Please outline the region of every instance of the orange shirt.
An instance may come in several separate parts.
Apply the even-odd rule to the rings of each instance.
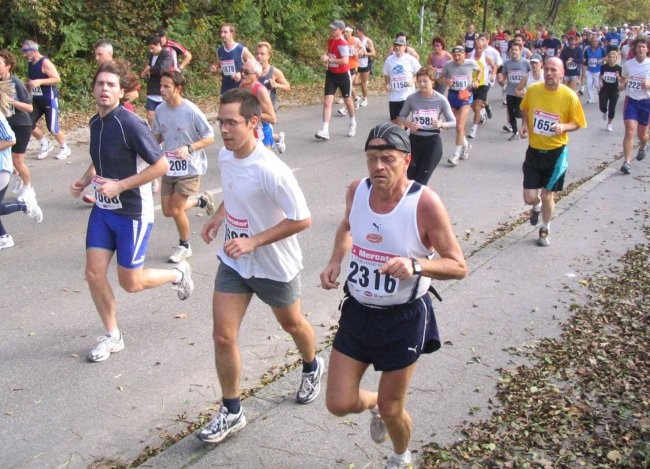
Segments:
[[[350,70],[357,69],[359,64],[358,56],[358,52],[356,42],[356,38],[352,35],[347,41],[349,47],[348,64]]]

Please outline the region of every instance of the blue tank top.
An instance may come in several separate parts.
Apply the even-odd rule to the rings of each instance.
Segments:
[[[48,100],[58,98],[58,91],[55,85],[43,85],[31,89],[32,97],[35,100]],[[43,63],[46,58],[44,55],[34,64],[28,62],[28,76],[30,80],[52,78],[42,72],[42,67]]]
[[[221,67],[222,84],[221,85],[221,96],[227,91],[238,87],[240,83],[231,78],[234,74],[241,71],[243,67],[243,61],[242,59],[244,46],[238,43],[232,50],[227,51],[223,45],[217,49],[217,54]]]

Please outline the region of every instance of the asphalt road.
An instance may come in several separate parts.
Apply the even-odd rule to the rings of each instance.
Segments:
[[[28,159],[38,199],[46,217],[40,226],[20,214],[2,218],[17,246],[0,251],[0,270],[4,287],[0,307],[4,327],[0,328],[1,467],[86,467],[96,461],[128,462],[149,446],[159,446],[162,435],[176,433],[221,397],[214,368],[211,335],[211,290],[217,266],[216,246],[206,246],[198,236],[204,219],[199,211],[191,211],[194,280],[197,286],[191,298],[181,303],[170,286],[132,295],[116,289],[119,325],[125,337],[126,348],[103,363],[87,363],[86,354],[103,331],[84,280],[84,238],[89,206],[69,195],[68,186],[89,164],[86,132],[79,133],[68,161]],[[281,110],[277,129],[287,132],[287,151],[281,158],[294,170],[313,214],[313,227],[300,235],[305,267],[302,277],[304,313],[315,327],[318,343],[324,345],[336,322],[339,294],[320,289],[318,275],[328,260],[335,230],[343,213],[345,189],[351,180],[365,176],[363,146],[370,127],[389,118],[385,96],[376,96],[359,112],[357,137],[347,138],[347,118],[333,117],[329,142],[315,142],[314,133],[320,126],[321,107],[311,106]],[[444,163],[453,150],[453,132],[444,133],[444,157],[428,185],[440,194],[447,207],[466,256],[478,256],[484,243],[501,225],[519,217],[526,209],[521,198],[521,166],[527,142],[507,142],[508,134],[501,130],[506,114],[495,89],[491,94],[496,117],[480,128],[470,158],[454,168]],[[255,299],[245,319],[240,339],[243,362],[242,389],[258,386],[263,375],[296,361],[297,354],[291,338],[279,328],[267,307]],[[613,134],[606,131],[596,105],[586,105],[589,128],[571,134],[568,184],[594,175],[604,162],[612,162],[621,151],[622,127],[620,107]],[[147,267],[163,267],[177,238],[173,222],[158,212],[147,256]],[[214,192],[218,200],[220,191],[216,154],[220,145],[220,139],[209,149],[210,169],[201,186]],[[553,249],[562,249],[563,236],[572,236],[558,224],[553,227]],[[646,163],[633,165],[633,177],[648,173]],[[602,204],[615,204],[617,200],[605,200]],[[118,284],[111,268],[113,286]]]

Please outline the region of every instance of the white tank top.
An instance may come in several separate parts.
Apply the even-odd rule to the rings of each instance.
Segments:
[[[349,220],[351,229],[352,243],[347,270],[347,286],[350,293],[359,302],[370,305],[385,306],[403,304],[420,297],[426,293],[431,283],[431,278],[415,276],[405,280],[400,280],[387,274],[379,274],[379,268],[392,257],[430,257],[433,253],[422,244],[417,226],[417,207],[422,191],[422,186],[412,181],[402,198],[390,213],[382,214],[375,213],[370,207],[369,202],[371,182],[366,178],[360,182],[353,199]]]

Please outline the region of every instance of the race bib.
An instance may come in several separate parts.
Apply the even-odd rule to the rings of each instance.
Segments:
[[[332,54],[329,54],[328,57],[328,68],[335,68],[339,67],[339,64],[334,60],[336,60],[336,56]]]
[[[596,58],[589,58],[588,61],[588,67],[590,68],[594,68],[598,66],[600,62],[600,59]]]
[[[359,57],[359,67],[362,68],[367,68],[369,63],[369,58],[366,56],[362,57]]]
[[[421,130],[431,130],[436,129],[436,126],[438,118],[438,109],[418,109],[413,112],[412,117],[412,122],[419,124]]]
[[[567,69],[572,70],[573,70],[577,69],[578,66],[576,62],[572,61],[571,62],[567,62]]]
[[[221,62],[221,70],[223,75],[226,76],[233,76],[236,72],[236,68],[234,60],[224,60],[222,61]]]
[[[409,88],[409,78],[405,75],[397,75],[395,76],[391,76],[390,80],[392,89],[395,91],[403,91]]]
[[[240,219],[233,216],[226,212],[225,221],[225,242],[231,239],[242,238],[247,238],[251,237],[251,233],[248,219]]]
[[[31,89],[32,96],[43,96],[43,92],[41,86],[37,86],[32,88]]]
[[[555,135],[555,132],[551,130],[552,126],[559,123],[560,116],[555,114],[548,113],[544,111],[540,110],[535,110],[533,114],[533,133],[540,135],[546,136],[550,136]]]
[[[643,88],[643,83],[645,82],[645,78],[641,77],[638,77],[630,76],[627,81],[626,89],[631,90],[642,90]]]
[[[508,73],[508,81],[511,83],[518,83],[521,81],[522,77],[522,71],[520,70],[510,70]]]
[[[555,49],[553,48],[547,48],[546,51],[546,55],[547,57],[551,57],[555,56]]]
[[[469,76],[467,75],[455,75],[451,77],[452,85],[451,84],[451,89],[457,91],[467,89],[469,88]]]
[[[91,184],[92,183],[95,199],[95,204],[100,208],[110,210],[122,209],[122,204],[120,199],[119,194],[117,196],[110,198],[105,195],[101,194],[98,190],[104,182],[110,180],[117,181],[117,179],[107,179],[97,175],[93,177]]]
[[[395,295],[398,289],[399,283],[399,279],[386,274],[380,273],[379,269],[388,260],[396,256],[392,254],[368,250],[353,244],[350,254],[350,258],[348,266],[347,284],[349,288],[361,293],[368,298],[387,298]]]
[[[442,68],[435,68],[435,76],[434,74],[435,80],[437,80],[441,77],[442,73]]]
[[[170,168],[166,175],[170,177],[176,177],[187,176],[189,173],[188,169],[189,167],[189,161],[186,159],[177,158],[174,152],[165,152],[165,156],[166,156],[170,164]]]
[[[616,83],[617,81],[617,73],[615,72],[603,72],[603,73],[602,77],[604,82],[609,83]]]
[[[465,48],[469,49],[473,49],[474,47],[474,41],[472,40],[466,40],[465,43]]]

